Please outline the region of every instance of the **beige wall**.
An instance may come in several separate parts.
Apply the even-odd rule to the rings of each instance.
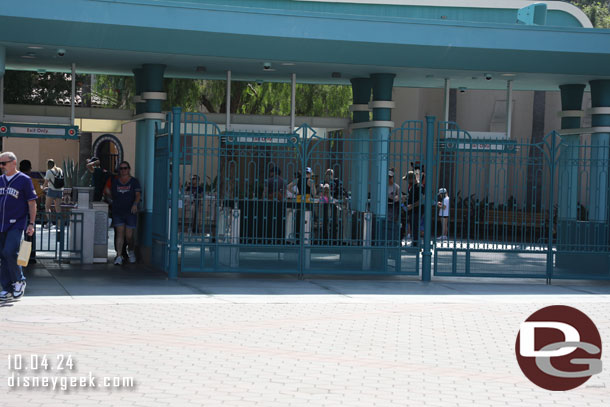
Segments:
[[[56,165],[62,167],[63,161],[69,159],[78,160],[78,141],[73,140],[49,139],[5,138],[3,141],[3,151],[13,151],[19,160],[26,159],[30,160],[34,171],[47,171],[46,160],[50,158],[56,161]]]

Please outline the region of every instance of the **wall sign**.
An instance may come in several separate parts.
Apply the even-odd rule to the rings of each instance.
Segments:
[[[78,126],[46,125],[16,124],[14,123],[0,123],[0,137],[40,138],[54,138],[78,140],[79,138]]]

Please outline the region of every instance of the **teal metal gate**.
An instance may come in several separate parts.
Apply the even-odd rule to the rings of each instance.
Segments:
[[[155,263],[173,277],[179,272],[251,272],[309,274],[419,274],[421,261],[420,250],[401,245],[400,233],[404,231],[405,218],[401,210],[393,224],[371,212],[369,194],[380,185],[380,179],[362,179],[354,174],[370,173],[374,162],[382,159],[395,171],[397,184],[413,162],[422,162],[422,122],[407,122],[391,134],[384,152],[372,154],[374,139],[351,139],[339,130],[320,135],[305,125],[291,133],[223,132],[202,114],[176,111],[168,117],[164,128],[158,129],[156,137],[154,215],[153,239]],[[359,205],[353,205],[356,192],[365,198]],[[381,182],[388,183],[387,173]]]
[[[455,276],[543,278],[549,281],[553,278],[606,279],[610,277],[608,207],[600,208],[596,201],[607,202],[608,188],[608,147],[565,142],[557,132],[550,133],[539,143],[520,143],[510,140],[478,140],[452,123],[439,122],[435,147],[435,194],[442,188],[446,188],[449,204],[448,231],[444,231],[442,215],[437,204],[443,201],[443,196],[437,196],[431,227],[435,238],[434,261],[434,276]],[[596,209],[593,218],[588,208],[591,204]]]

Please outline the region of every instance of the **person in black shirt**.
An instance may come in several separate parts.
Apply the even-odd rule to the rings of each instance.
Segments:
[[[411,228],[413,239],[411,246],[415,247],[418,246],[420,221],[421,203],[423,200],[423,193],[420,185],[413,171],[410,171],[402,178],[408,182],[407,193],[407,221]]]

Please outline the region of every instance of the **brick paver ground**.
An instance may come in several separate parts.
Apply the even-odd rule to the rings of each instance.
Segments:
[[[568,392],[551,392],[540,389],[526,379],[516,363],[514,347],[519,324],[532,313],[545,305],[564,304],[579,308],[595,322],[606,345],[610,342],[610,285],[602,284],[547,286],[534,282],[513,283],[435,282],[429,284],[402,280],[297,280],[290,278],[189,278],[173,282],[138,272],[131,274],[113,269],[81,272],[39,268],[31,273],[27,294],[21,301],[0,304],[0,405],[49,406],[202,406],[543,406],[607,406],[610,399],[610,361],[607,350],[603,357],[604,370],[579,388]],[[95,375],[97,387],[62,389],[9,387],[9,379],[13,377],[47,376],[56,378]],[[101,388],[105,376],[135,379],[134,388]],[[70,355],[75,363],[74,369],[56,370],[60,355]],[[31,359],[47,355],[50,367],[32,372]],[[22,355],[22,370],[8,370],[8,356]]]

